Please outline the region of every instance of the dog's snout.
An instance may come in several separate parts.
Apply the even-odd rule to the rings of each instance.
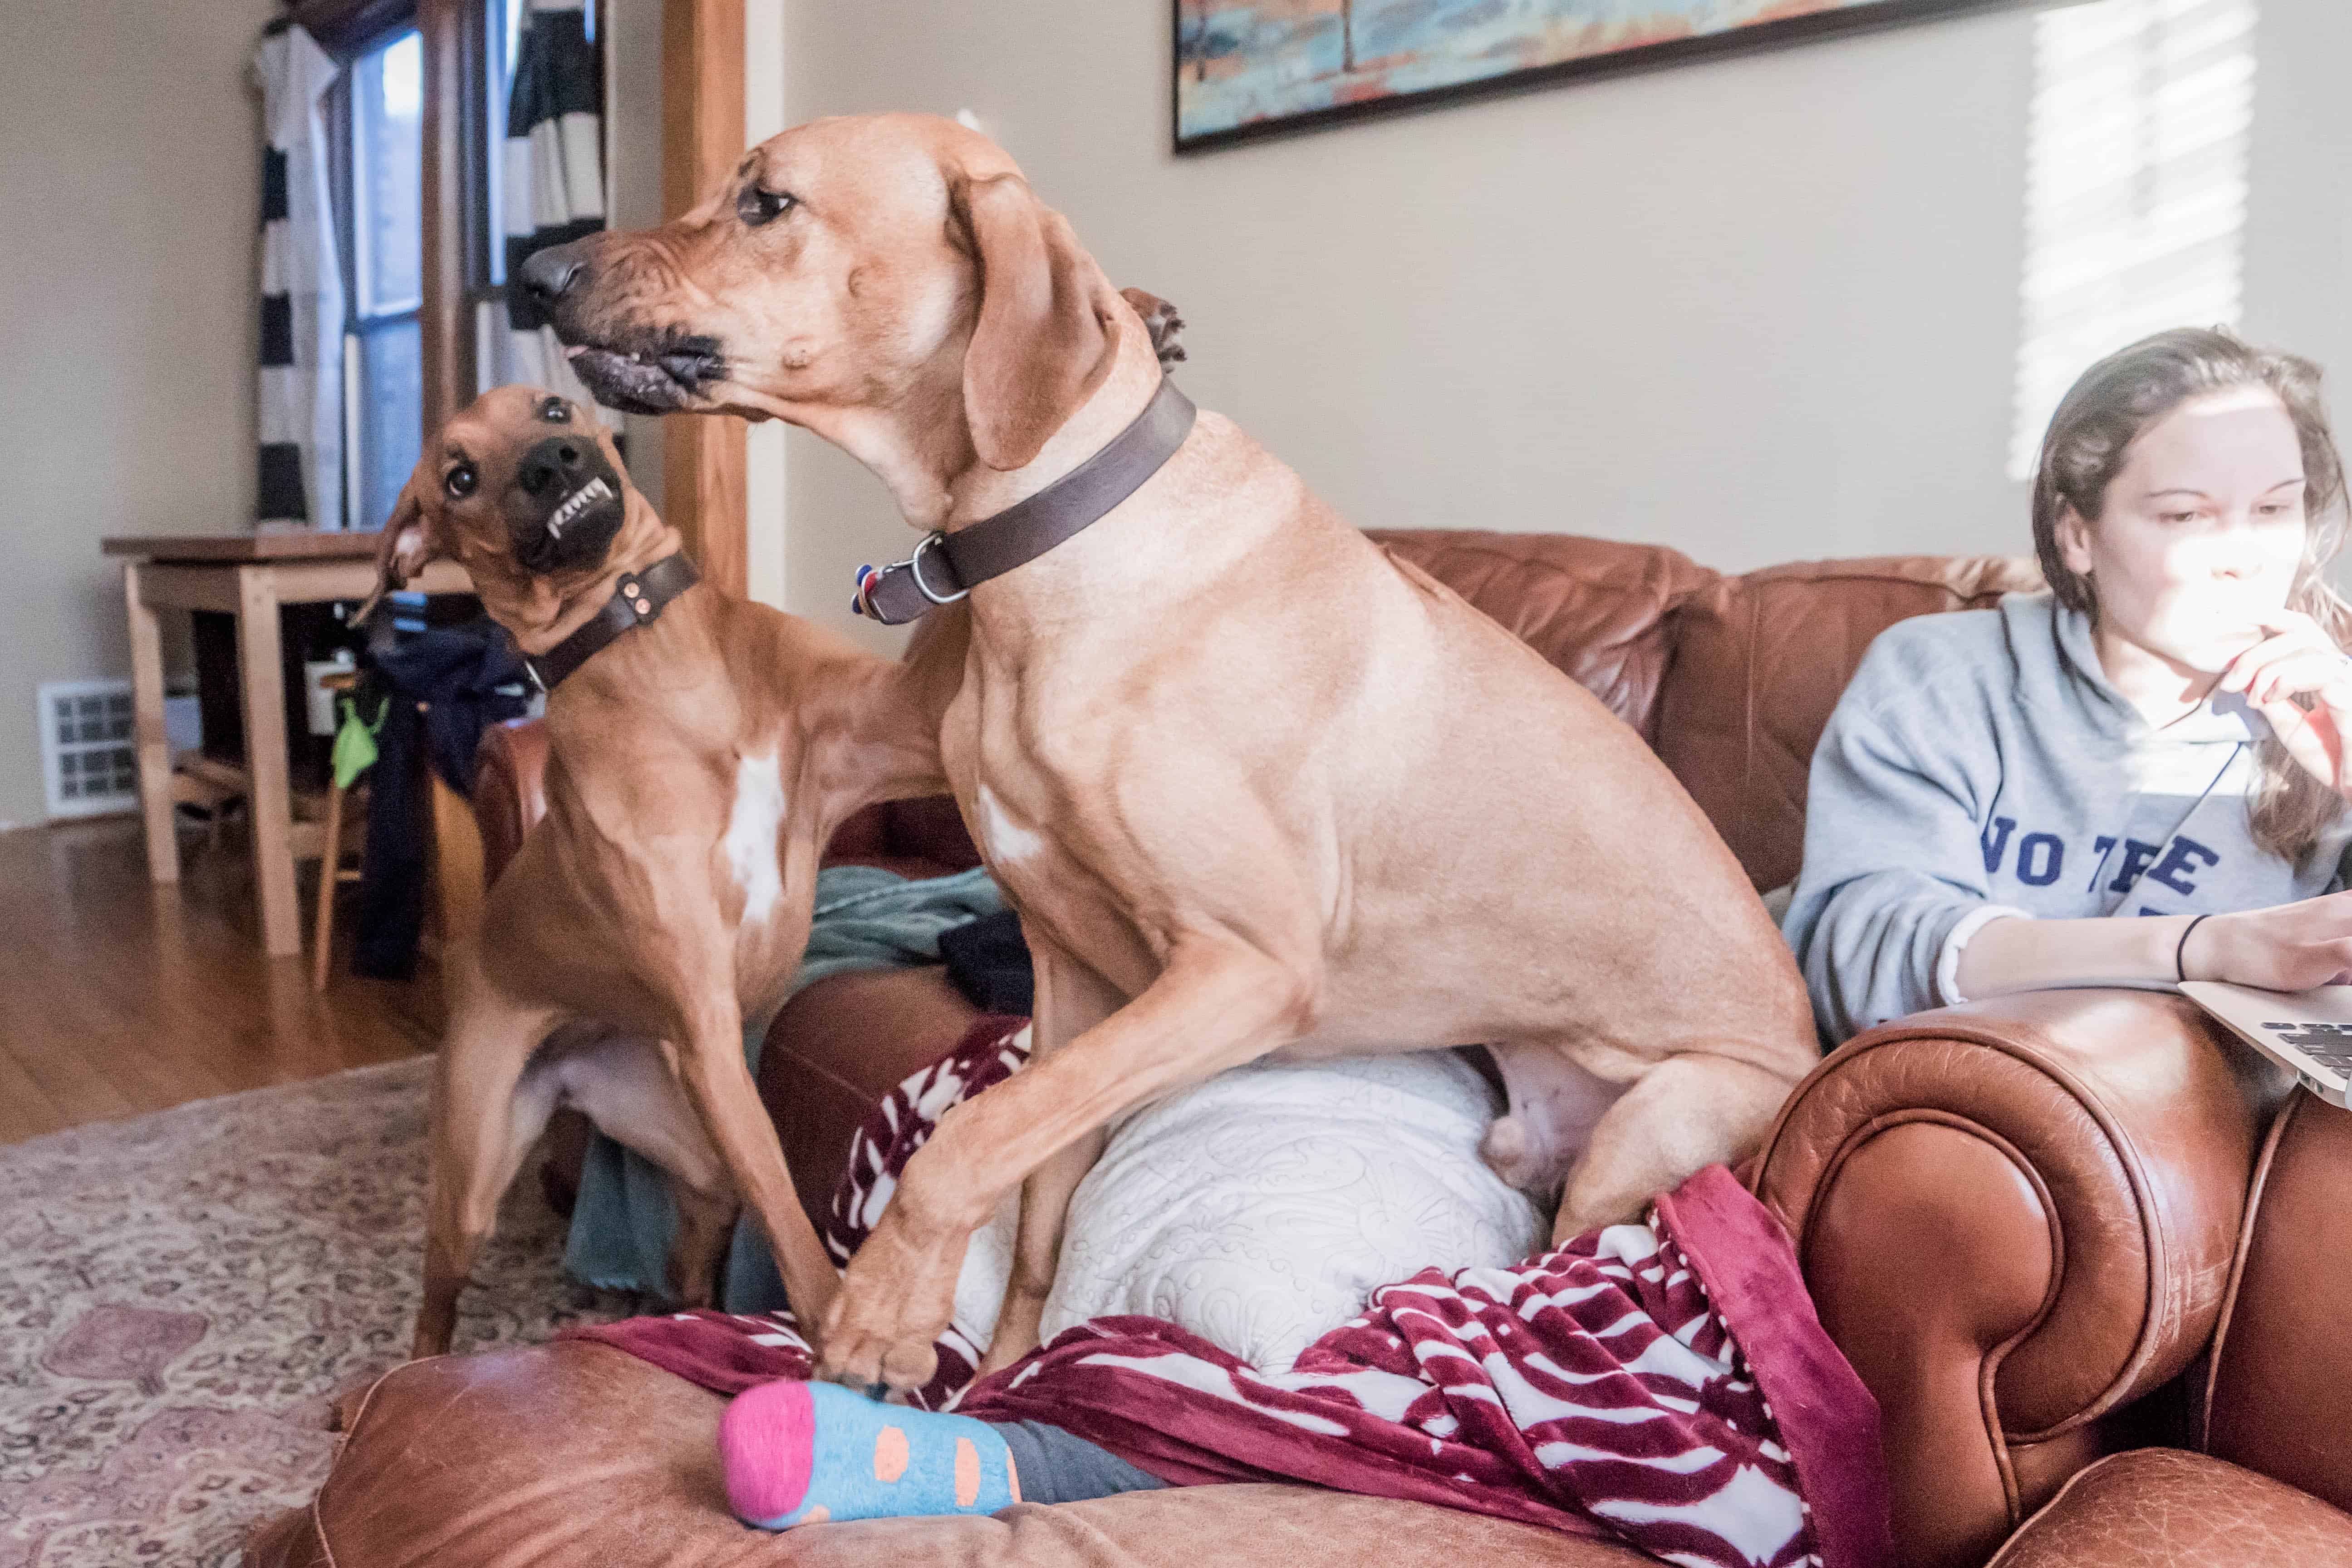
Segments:
[[[551,307],[585,274],[587,262],[576,245],[567,244],[541,249],[526,259],[520,269],[520,280],[543,309]]]
[[[535,497],[562,496],[586,467],[588,447],[585,442],[574,437],[556,437],[538,443],[524,455],[517,469],[517,482],[526,494]]]

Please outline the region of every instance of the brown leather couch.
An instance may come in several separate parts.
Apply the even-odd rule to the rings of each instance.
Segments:
[[[2174,996],[2083,990],[1972,1005],[1902,1020],[1838,1050],[1793,1093],[1751,1177],[1791,1231],[1824,1322],[1880,1401],[1901,1561],[1927,1565],[2352,1563],[2352,1339],[2340,1327],[2352,1267],[2352,1115],[2297,1096]],[[415,1363],[384,1378],[352,1414],[341,1458],[312,1509],[278,1521],[252,1560],[259,1564],[795,1563],[1434,1564],[1636,1563],[1632,1552],[1424,1506],[1277,1487],[1196,1488],[970,1520],[834,1526],[769,1539],[724,1516],[711,1447],[719,1401],[607,1348],[574,1343]],[[2029,563],[2002,559],[1845,561],[1722,577],[1668,550],[1550,535],[1421,532],[1383,536],[1593,690],[1652,742],[1721,830],[1760,890],[1797,871],[1809,755],[1834,700],[1873,636],[1899,617],[1975,605],[2037,581]],[[937,970],[835,977],[795,996],[771,1029],[761,1083],[803,1194],[823,1201],[863,1111],[898,1079],[941,1053],[973,1015]],[[974,853],[948,802],[877,807],[844,828],[832,853],[921,872],[971,865]],[[538,764],[527,732],[494,744],[478,807],[494,866],[532,814]]]

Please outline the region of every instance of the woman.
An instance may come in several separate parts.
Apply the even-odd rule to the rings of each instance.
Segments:
[[[2352,971],[2352,902],[2338,866],[2352,835],[2346,739],[2352,731],[2352,662],[2343,653],[2347,611],[2322,577],[2345,532],[2346,480],[2311,363],[2252,348],[2223,331],[2180,330],[2157,334],[2091,367],[2053,416],[2032,490],[2032,533],[2050,591],[2006,596],[1996,610],[1915,617],[1879,636],[1833,713],[1812,761],[1805,860],[1785,922],[1825,1036],[1834,1042],[1887,1019],[1963,1000],[2053,987],[2217,979],[2282,990],[2320,985]]]

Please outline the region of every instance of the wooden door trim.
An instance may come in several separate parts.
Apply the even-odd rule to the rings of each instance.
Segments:
[[[468,112],[471,84],[481,79],[486,11],[482,0],[417,0],[415,20],[424,44],[425,74],[422,116],[421,223],[422,270],[420,310],[423,437],[427,440],[471,400],[475,377],[467,287],[470,219],[475,209],[468,132],[478,133]]]
[[[664,0],[662,20],[663,216],[666,220],[683,215],[739,163],[745,149],[745,0]],[[667,521],[679,529],[706,578],[737,596],[748,595],[747,424],[732,416],[674,416],[665,420],[664,507]]]

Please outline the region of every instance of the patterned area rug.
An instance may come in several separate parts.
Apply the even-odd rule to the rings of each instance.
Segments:
[[[213,1100],[0,1148],[0,1568],[232,1564],[251,1521],[307,1500],[329,1467],[332,1399],[404,1360],[417,1298],[423,1233],[427,1058]],[[562,1228],[529,1172],[515,1185],[462,1301],[456,1349],[547,1339],[564,1326],[625,1316],[632,1300],[576,1286],[560,1275]]]

